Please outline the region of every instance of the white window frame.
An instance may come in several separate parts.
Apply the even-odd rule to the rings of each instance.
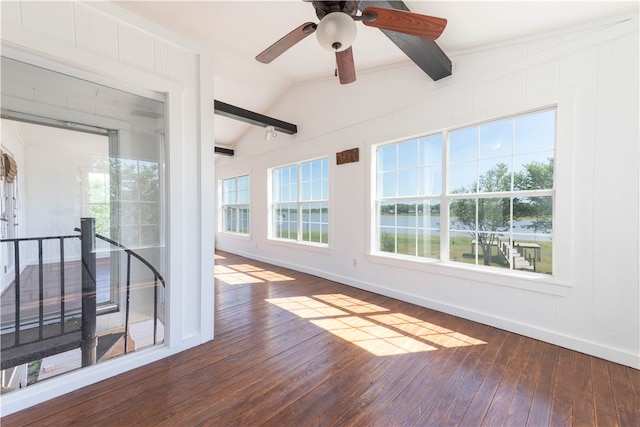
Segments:
[[[281,242],[305,245],[321,248],[330,248],[331,238],[330,192],[331,178],[330,165],[328,156],[321,156],[306,160],[277,166],[268,169],[269,201],[269,218],[268,235],[270,240]],[[302,200],[302,188],[301,167],[306,164],[310,164],[317,161],[325,161],[327,165],[326,169],[327,173],[326,180],[326,198]],[[327,241],[318,242],[303,239],[305,233],[303,229],[304,222],[302,216],[303,206],[310,204],[325,204],[327,211],[326,231]],[[273,175],[274,171],[292,167],[294,165],[296,169],[296,201],[277,202],[274,196],[274,182]],[[296,238],[279,237],[275,229],[277,217],[274,211],[277,204],[283,205],[284,204],[294,205],[297,212]],[[322,222],[318,224],[326,224]]]
[[[366,237],[368,250],[366,258],[369,262],[463,279],[540,292],[555,295],[567,295],[573,285],[574,267],[572,244],[573,238],[573,200],[575,196],[572,187],[574,120],[574,102],[576,95],[576,88],[570,87],[552,91],[523,100],[515,101],[458,117],[432,123],[418,134],[401,136],[372,144],[369,151],[367,164],[369,180],[367,221],[370,230]],[[556,108],[556,135],[553,201],[553,275],[539,274],[514,270],[500,269],[419,257],[412,257],[378,252],[377,247],[378,237],[377,226],[376,150],[381,145],[400,142],[441,132],[475,125],[551,108]],[[449,225],[448,209],[441,209],[441,223]],[[448,248],[441,248],[441,259],[443,254],[448,257]],[[473,197],[483,195],[474,193]]]
[[[246,173],[226,178],[219,180],[220,208],[220,219],[218,229],[220,232],[225,233],[235,234],[243,236],[250,236],[251,232],[251,181],[250,174]],[[225,181],[229,181],[234,179],[235,183],[235,203],[225,203],[224,192]],[[247,186],[248,198],[247,203],[238,203],[238,182],[240,178],[245,178],[246,176],[248,187]],[[235,212],[236,216],[235,221],[236,226],[234,230],[228,230],[226,220],[226,208],[230,207],[235,208]],[[247,213],[246,232],[242,231],[241,222],[241,210],[246,207]]]

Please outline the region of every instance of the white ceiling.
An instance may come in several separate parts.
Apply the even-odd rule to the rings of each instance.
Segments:
[[[268,65],[256,62],[255,56],[288,32],[305,22],[318,22],[312,4],[301,0],[169,1],[118,1],[121,6],[211,49],[214,62],[214,83],[215,99],[263,114],[267,114],[269,108],[292,84],[309,80],[334,77],[335,55],[322,49],[317,43],[313,35],[306,38]],[[586,24],[634,10],[638,11],[638,1],[468,1],[404,1],[412,12],[446,18],[448,23],[444,33],[436,42],[447,55],[517,38],[532,37],[542,32]],[[359,24],[357,37],[353,47],[356,70],[361,71],[390,64],[411,61],[379,30]],[[233,146],[248,126],[226,118],[216,117],[215,128],[216,145]],[[285,117],[276,118],[287,121]]]

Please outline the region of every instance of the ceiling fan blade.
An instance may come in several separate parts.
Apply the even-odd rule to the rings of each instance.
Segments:
[[[311,22],[306,22],[287,34],[255,57],[256,60],[262,63],[268,64],[278,57],[287,50],[309,35],[315,32],[317,25]]]
[[[336,53],[336,60],[338,72],[339,79],[341,84],[348,84],[354,82],[356,79],[356,75],[354,63],[352,47],[350,47],[347,49]]]
[[[416,36],[424,39],[433,40],[437,39],[445,29],[447,23],[446,19],[429,16],[396,9],[390,9],[372,6],[364,9],[362,13],[363,18],[362,21],[365,25],[378,28]]]

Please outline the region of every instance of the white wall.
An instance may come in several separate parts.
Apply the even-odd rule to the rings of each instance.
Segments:
[[[237,144],[234,157],[216,158],[217,179],[251,173],[251,238],[217,233],[216,248],[290,267],[537,338],[640,369],[639,223],[638,16],[628,15],[594,25],[488,47],[479,51],[452,53],[453,75],[434,83],[412,63],[370,72],[359,70],[357,83],[341,87],[335,79],[294,86],[267,114],[297,124],[299,133],[291,137],[282,134],[266,143],[262,128],[251,131]],[[558,105],[558,131],[556,155],[555,277],[533,279],[515,273],[491,274],[438,263],[391,260],[370,254],[372,145],[549,105]],[[330,249],[267,240],[267,168],[327,154],[330,160]],[[335,166],[335,152],[359,146],[361,162]]]
[[[213,97],[210,56],[202,48],[132,14],[112,3],[104,2],[26,2],[2,2],[2,54],[16,59],[138,94],[161,93],[166,96],[166,153],[169,174],[168,253],[166,346],[136,353],[46,381],[2,397],[2,414],[8,414],[81,387],[143,365],[213,339],[213,226],[208,219],[213,217],[213,148]],[[89,119],[105,111],[86,112],[87,106],[68,102],[66,108],[75,109]]]
[[[25,174],[25,145],[18,123],[1,120],[1,144],[2,150],[12,156],[16,162],[18,173],[17,185],[18,207],[23,201],[20,196],[26,193],[26,180],[23,178]],[[10,252],[4,249],[9,244],[3,244],[1,258],[2,278],[0,288],[0,292],[4,292],[12,281],[15,274],[12,263],[8,257]],[[17,229],[17,237],[19,237],[21,230],[27,226],[26,213],[22,208],[17,211],[17,222],[19,226]],[[4,185],[4,181],[0,181],[1,185]],[[9,237],[4,235],[1,237]]]

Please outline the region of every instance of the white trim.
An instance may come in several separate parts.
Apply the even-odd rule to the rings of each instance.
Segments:
[[[368,261],[393,267],[415,269],[423,272],[478,281],[561,296],[566,296],[573,285],[573,252],[571,248],[573,240],[573,193],[572,188],[573,166],[573,113],[576,87],[566,87],[528,98],[503,104],[430,125],[422,132],[411,135],[373,142],[367,152],[369,159],[366,173],[369,178],[367,182],[369,198],[366,202],[370,208],[366,213],[365,219],[370,226],[370,233],[366,235],[368,252],[365,256]],[[446,261],[383,255],[377,251],[374,238],[377,234],[376,217],[376,150],[379,146],[431,135],[451,129],[458,129],[489,121],[551,108],[556,108],[556,120],[557,126],[555,162],[554,234],[554,246],[553,257],[554,275],[550,276],[498,269],[486,269],[481,266],[475,266]],[[494,194],[474,193],[461,196],[466,198],[494,197]],[[555,215],[560,208],[563,213],[561,218]]]

